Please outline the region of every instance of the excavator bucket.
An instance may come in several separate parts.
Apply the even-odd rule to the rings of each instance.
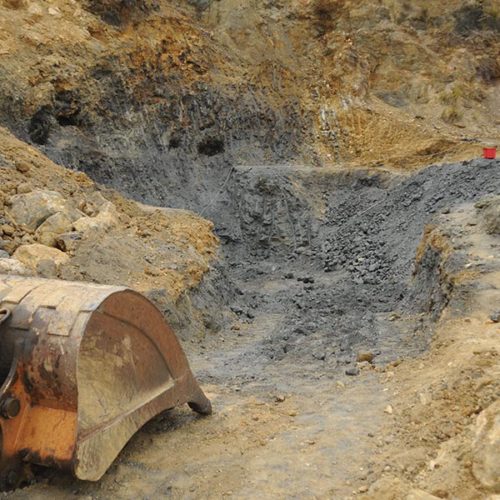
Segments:
[[[205,415],[211,413],[211,404],[200,388],[192,373],[178,340],[157,308],[143,296],[126,288],[80,283],[0,275],[0,489],[14,488],[24,481],[30,463],[71,471],[78,479],[95,481],[101,478],[133,434],[150,419],[163,411],[187,403],[194,411]]]

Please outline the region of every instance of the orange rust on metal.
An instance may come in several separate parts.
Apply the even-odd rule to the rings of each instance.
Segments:
[[[0,275],[0,489],[13,488],[22,481],[26,462],[57,467],[71,472],[81,480],[97,480],[103,475],[131,436],[145,423],[160,412],[186,403],[199,414],[211,414],[211,405],[194,378],[180,344],[158,309],[143,296],[127,288]]]

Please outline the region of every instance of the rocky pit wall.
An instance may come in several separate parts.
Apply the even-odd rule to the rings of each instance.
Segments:
[[[471,4],[456,0],[442,7],[425,0],[416,5],[393,2],[358,2],[323,0],[246,4],[237,0],[197,2],[64,1],[3,0],[0,5],[0,121],[20,138],[35,144],[53,161],[87,173],[93,180],[107,184],[132,197],[164,206],[208,211],[215,188],[223,183],[233,165],[292,164],[386,166],[404,170],[441,161],[474,157],[481,141],[498,139],[498,32],[500,25],[493,0]]]

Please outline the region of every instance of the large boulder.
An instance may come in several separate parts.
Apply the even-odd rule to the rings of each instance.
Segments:
[[[35,233],[38,241],[42,244],[50,247],[56,246],[57,237],[61,234],[71,231],[72,225],[72,221],[64,212],[58,212],[45,220],[38,228]]]
[[[33,192],[14,195],[10,200],[11,206],[8,212],[11,218],[19,225],[23,225],[32,230],[36,229],[51,216],[59,212],[63,213],[72,220],[74,220],[82,215],[69,204],[61,194],[57,192],[45,190],[34,190]]]
[[[476,435],[473,450],[473,473],[477,480],[486,488],[496,493],[500,493],[500,476],[499,472],[500,462],[500,401],[497,401],[481,412],[477,419],[476,428]]]
[[[63,252],[55,248],[48,247],[41,244],[32,244],[28,245],[23,245],[17,248],[13,256],[27,267],[36,271],[41,267],[45,267],[45,261],[47,261],[54,264],[56,269],[69,261],[69,256]]]
[[[98,214],[94,217],[82,217],[74,222],[73,225],[74,230],[83,234],[91,231],[98,232],[104,232],[108,231],[116,226],[118,222],[118,214],[115,206],[111,202],[107,201],[99,208]]]

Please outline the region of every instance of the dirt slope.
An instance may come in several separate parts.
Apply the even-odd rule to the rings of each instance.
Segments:
[[[7,130],[0,128],[0,252],[0,272],[16,272],[68,279],[129,286],[150,296],[175,324],[197,314],[190,306],[189,293],[198,286],[216,256],[217,240],[212,232],[213,224],[187,211],[152,208],[127,200],[114,191],[99,187],[83,173],[69,171],[55,164],[38,151],[13,137]],[[57,198],[59,204],[52,208],[39,196],[45,192]],[[69,219],[51,227],[46,226],[58,214],[67,214]],[[191,334],[198,334],[199,318],[193,317],[192,322]]]

